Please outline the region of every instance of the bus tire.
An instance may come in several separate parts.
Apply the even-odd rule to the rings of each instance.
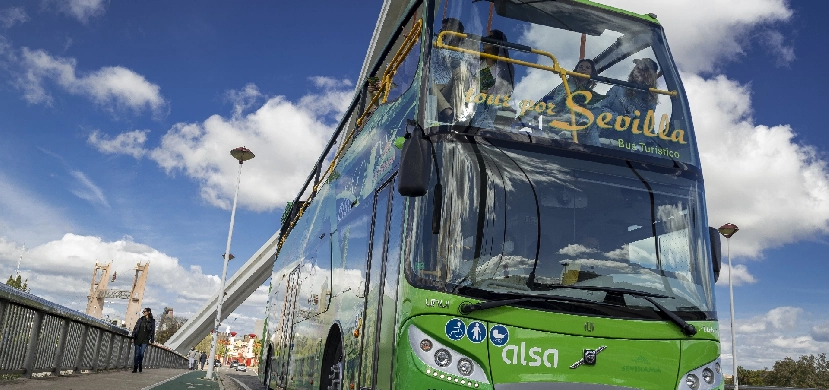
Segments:
[[[341,333],[338,327],[334,326],[329,333],[325,346],[325,351],[322,358],[322,363],[320,370],[319,390],[342,390],[342,380],[344,376],[343,355],[343,349]]]

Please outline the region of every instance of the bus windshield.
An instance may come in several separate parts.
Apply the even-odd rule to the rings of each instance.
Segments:
[[[483,129],[520,136],[528,141],[551,140],[569,145],[575,144],[627,154],[633,159],[644,156],[699,166],[693,131],[679,77],[667,48],[661,27],[638,17],[603,9],[596,6],[575,6],[575,1],[463,0],[442,2],[437,5],[430,55],[426,127],[451,125],[453,129]]]
[[[669,298],[657,298],[662,305],[686,319],[716,319],[712,297],[713,278],[706,238],[707,230],[701,180],[687,171],[609,158],[584,159],[585,153],[551,154],[552,149],[469,136],[450,136],[435,144],[442,191],[433,191],[420,203],[423,215],[434,216],[420,222],[423,243],[410,268],[413,283],[422,287],[484,299],[498,299],[516,295],[548,294],[555,289],[555,294],[595,301],[600,309],[590,308],[588,314],[602,309],[603,304],[613,310],[603,315],[643,318],[653,317],[655,310],[652,304],[640,297],[585,290],[577,287],[612,287],[663,295]],[[559,311],[585,312],[586,308],[569,306]]]

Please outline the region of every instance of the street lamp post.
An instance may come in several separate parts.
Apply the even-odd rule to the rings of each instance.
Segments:
[[[240,147],[230,151],[230,153],[235,159],[239,161],[239,168],[237,176],[237,181],[232,209],[226,249],[223,255],[224,261],[222,276],[217,299],[217,310],[211,342],[210,359],[215,359],[217,341],[221,316],[222,305],[224,298],[225,283],[227,270],[228,261],[234,257],[230,253],[230,249],[235,217],[235,213],[237,202],[242,168],[243,162],[256,157],[248,148]],[[214,365],[212,361],[208,366],[206,377],[208,379],[212,379]]]
[[[733,378],[734,390],[738,390],[738,379],[737,366],[736,343],[734,325],[734,308],[733,291],[732,276],[733,270],[730,255],[730,239],[732,235],[736,233],[739,229],[736,225],[730,223],[726,223],[718,229],[719,233],[725,237],[727,241],[727,252],[729,268],[729,282],[730,304],[730,313],[732,345]]]

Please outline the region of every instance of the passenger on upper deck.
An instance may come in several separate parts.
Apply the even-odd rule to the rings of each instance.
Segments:
[[[587,106],[591,106],[596,104],[605,97],[597,93],[593,89],[596,85],[596,81],[579,77],[572,76],[567,79],[569,87],[571,93],[579,91],[587,91],[591,93],[592,97]],[[558,112],[566,112],[566,91],[563,84],[560,84],[540,100],[548,104],[553,104]],[[597,74],[594,61],[590,59],[581,59],[574,69],[575,72],[585,74],[592,76],[596,76]],[[576,100],[576,103],[584,107],[585,105],[583,101]]]
[[[491,58],[481,58],[480,67],[477,78],[478,84],[478,92],[486,94],[488,98],[482,102],[477,102],[474,115],[470,124],[474,126],[485,128],[493,128],[494,120],[501,105],[500,101],[513,93],[515,70],[512,63]],[[503,58],[509,58],[508,51],[503,47],[485,42],[482,46],[482,53],[497,56]],[[503,42],[508,42],[505,34],[499,30],[492,30],[487,34],[487,38]],[[468,100],[477,99],[477,96],[465,96]],[[501,99],[489,98],[489,96],[501,97]]]
[[[655,110],[658,101],[656,93],[643,91],[627,87],[616,85],[611,88],[606,96],[597,104],[589,108],[597,118],[602,113],[608,112],[616,116],[626,116],[630,118],[640,117],[644,118],[649,110]],[[635,64],[628,77],[628,81],[649,88],[656,88],[658,76],[658,64],[650,58],[632,60]],[[627,142],[631,142],[632,132],[627,131],[619,132],[613,129],[600,129],[595,121],[590,127],[585,130],[585,137],[579,139],[582,143],[590,145],[599,145],[601,132],[606,134],[605,138],[620,138]],[[566,131],[560,135],[564,137],[570,136]]]
[[[470,58],[468,54],[453,50],[436,48],[432,53],[431,62],[431,73],[433,81],[432,92],[436,97],[438,110],[438,120],[442,122],[453,122],[455,110],[461,107],[464,92],[470,80],[469,66]],[[450,31],[464,33],[464,25],[456,18],[447,18],[442,21],[441,31]],[[446,35],[443,39],[444,44],[455,47],[466,48],[467,44],[465,39],[452,35]]]
[[[643,113],[656,108],[657,100],[657,94],[652,92],[646,92],[620,86],[617,85],[611,88],[606,98],[599,104],[599,108],[614,112],[619,115],[631,115],[637,110]],[[649,88],[656,88],[658,76],[658,66],[656,62],[649,58],[632,60],[636,65],[629,74],[628,81],[634,83],[643,85]]]

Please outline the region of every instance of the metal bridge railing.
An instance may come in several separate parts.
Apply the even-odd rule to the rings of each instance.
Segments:
[[[133,363],[134,347],[128,331],[82,313],[45,300],[0,283],[0,376],[11,374],[31,378],[33,374],[45,373],[53,376],[66,375],[69,371],[73,374],[89,371],[93,372],[102,370],[131,368]],[[160,345],[150,345],[147,349],[143,363],[143,368],[187,368],[187,358]]]

